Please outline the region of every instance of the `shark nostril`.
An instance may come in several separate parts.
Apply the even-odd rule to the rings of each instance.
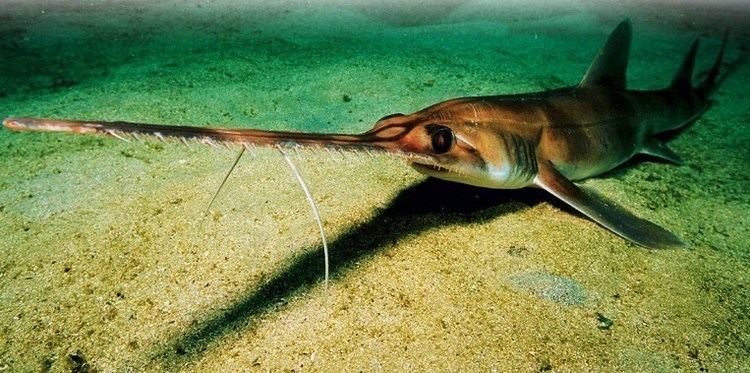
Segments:
[[[446,152],[450,150],[454,142],[454,135],[453,131],[449,128],[445,126],[436,125],[430,129],[431,135],[431,140],[433,151],[437,154],[441,154]]]

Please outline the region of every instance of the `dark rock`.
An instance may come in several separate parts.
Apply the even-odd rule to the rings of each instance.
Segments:
[[[68,356],[71,367],[71,372],[76,373],[85,373],[90,371],[90,367],[88,363],[82,354],[79,351],[75,353]]]
[[[602,314],[597,312],[596,314],[597,320],[597,327],[602,330],[609,330],[613,324],[615,322]]]

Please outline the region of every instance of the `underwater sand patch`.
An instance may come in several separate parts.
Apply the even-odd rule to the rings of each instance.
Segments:
[[[509,283],[515,288],[521,291],[532,294],[542,299],[560,304],[571,306],[584,304],[585,298],[585,292],[581,285],[569,278],[542,272],[532,272],[514,275],[509,279]]]

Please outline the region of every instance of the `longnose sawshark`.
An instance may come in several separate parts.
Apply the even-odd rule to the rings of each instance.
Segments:
[[[23,118],[7,118],[2,122],[7,129],[21,131],[66,132],[112,136],[117,138],[147,136],[181,141],[194,140],[201,143],[239,145],[243,150],[251,145],[279,148],[323,148],[333,150],[389,154],[406,160],[416,171],[436,178],[488,188],[511,189],[530,187],[542,188],[609,230],[639,245],[653,249],[680,247],[684,245],[678,237],[661,227],[642,219],[572,182],[601,174],[621,165],[636,154],[643,153],[679,164],[682,160],[655,135],[682,127],[695,120],[709,107],[711,94],[715,89],[727,38],[725,33],[719,54],[703,82],[694,86],[691,79],[699,40],[694,42],[671,83],[666,89],[646,91],[626,89],[626,69],[632,36],[631,23],[626,19],[617,26],[595,58],[579,84],[569,87],[533,93],[451,99],[407,115],[395,114],[381,118],[372,129],[360,134],[327,134],[247,129],[214,128],[136,123]]]

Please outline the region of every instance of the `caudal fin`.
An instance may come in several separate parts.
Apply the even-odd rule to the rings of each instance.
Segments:
[[[718,77],[720,68],[722,64],[723,57],[726,47],[728,36],[728,31],[725,31],[719,53],[712,67],[709,71],[707,76],[703,83],[699,86],[699,90],[703,91],[706,96],[710,95],[717,87],[717,77]]]

